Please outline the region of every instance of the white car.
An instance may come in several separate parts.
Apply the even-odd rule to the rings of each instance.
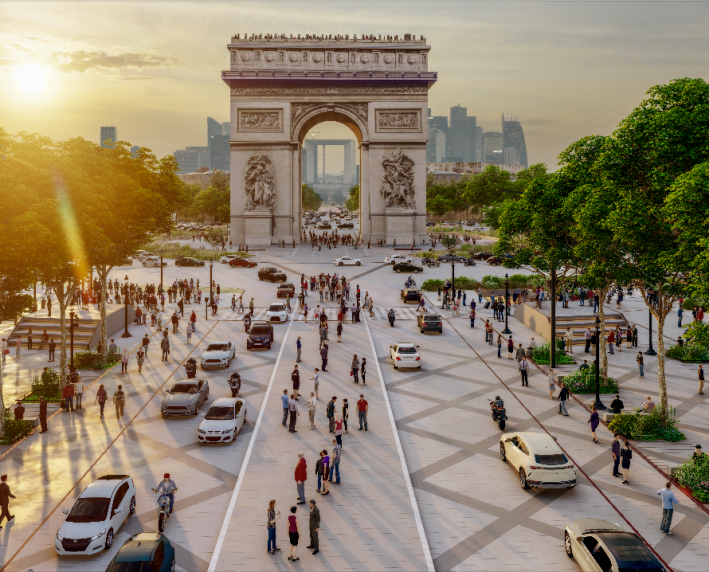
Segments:
[[[334,260],[334,264],[340,266],[350,265],[361,266],[361,259],[354,259],[348,256],[344,256]]]
[[[159,267],[161,266],[161,262],[159,257],[151,256],[149,257],[144,257],[142,260],[142,265],[145,267]],[[162,266],[167,266],[167,263],[163,261]]]
[[[223,264],[227,264],[236,258],[240,258],[235,254],[226,254],[220,258],[219,261]]]
[[[636,570],[662,572],[666,570],[641,538],[634,533],[625,531],[620,525],[602,520],[591,518],[583,518],[567,524],[565,528],[565,549],[569,558],[574,558],[583,572],[615,572]]]
[[[217,341],[210,343],[204,352],[201,359],[201,368],[210,368],[227,367],[231,361],[235,356],[235,347],[234,343],[226,341]]]
[[[66,517],[55,538],[55,550],[60,556],[75,555],[93,555],[104,549],[110,549],[116,533],[128,516],[136,513],[136,489],[129,475],[107,475],[99,478],[85,488],[70,510],[62,509]]]
[[[142,251],[138,251],[137,256],[140,260],[142,260],[148,257],[155,257],[159,258],[155,253]]]
[[[247,408],[244,401],[239,398],[224,397],[218,399],[213,402],[206,414],[198,429],[198,439],[200,443],[233,442],[243,426],[246,419]]]
[[[270,305],[266,313],[266,318],[265,318],[267,322],[287,322],[287,313],[286,304],[279,302],[275,302]]]
[[[404,262],[413,263],[412,257],[400,254],[396,254],[385,258],[385,263],[389,263],[393,265],[397,263]]]
[[[520,484],[523,489],[536,488],[570,488],[576,485],[577,477],[574,465],[566,456],[553,438],[546,433],[526,432],[504,433],[500,439],[500,456],[503,461],[507,461],[519,474]]]
[[[419,346],[411,342],[401,343],[390,346],[390,356],[392,360],[394,369],[398,369],[399,367],[408,368],[421,368],[421,358],[418,350]]]

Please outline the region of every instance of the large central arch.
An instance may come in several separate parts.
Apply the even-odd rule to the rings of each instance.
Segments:
[[[229,45],[231,67],[221,75],[231,90],[231,238],[234,243],[254,246],[299,241],[302,211],[301,200],[302,144],[309,129],[324,121],[336,121],[349,127],[357,139],[360,156],[360,237],[364,243],[381,240],[403,244],[420,243],[425,236],[426,197],[425,193],[428,90],[436,80],[436,73],[427,71],[429,47],[423,38],[358,38],[311,36],[294,38],[252,37],[242,39],[236,34]]]

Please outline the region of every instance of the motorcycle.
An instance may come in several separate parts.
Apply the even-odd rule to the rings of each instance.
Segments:
[[[165,524],[170,515],[170,499],[167,493],[161,493],[158,499],[159,510],[158,529],[161,534],[164,530]],[[157,494],[157,490],[153,489],[153,492]],[[173,495],[175,491],[178,489],[173,489]]]
[[[390,309],[389,313],[388,314],[388,319],[391,327],[394,327],[395,315],[393,309]]]
[[[497,422],[500,430],[504,430],[507,417],[506,412],[504,405],[504,401],[497,395],[494,401],[490,400],[490,404],[492,419]]]
[[[232,393],[232,397],[237,397],[239,391],[241,386],[241,378],[239,372],[233,372],[231,375],[228,383]]]
[[[189,358],[186,363],[185,368],[186,373],[188,378],[195,378],[197,370],[197,361],[193,358]]]
[[[243,324],[244,322],[245,333],[249,335],[251,325],[251,321],[250,314],[248,314],[244,317]]]
[[[412,287],[416,286],[416,283],[414,279],[410,277],[406,280],[405,285],[405,287],[409,288]]]

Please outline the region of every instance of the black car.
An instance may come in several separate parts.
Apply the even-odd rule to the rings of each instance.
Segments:
[[[415,288],[406,288],[401,291],[401,298],[404,303],[411,301],[415,301],[415,302],[419,303],[422,295],[421,291]]]
[[[267,267],[259,270],[258,275],[259,279],[263,281],[276,282],[285,282],[287,279],[286,275],[280,270],[276,268],[272,267]]]
[[[411,263],[405,262],[401,262],[393,265],[393,270],[398,273],[403,272],[409,272],[414,273],[423,272],[423,268]]]
[[[428,331],[437,331],[442,334],[442,320],[440,316],[436,314],[432,313],[427,313],[425,314],[420,314],[417,318],[417,324],[419,328],[421,333]]]
[[[352,223],[342,223],[337,225],[338,229],[352,229],[354,228],[354,224]]]
[[[465,266],[475,266],[476,264],[475,260],[471,257],[472,258],[465,259],[463,263],[464,263]]]
[[[249,268],[256,267],[257,263],[245,258],[237,257],[229,261],[229,266],[234,267],[244,267]]]
[[[436,223],[432,222],[427,222],[426,225],[426,227],[435,227],[436,225]]]
[[[175,266],[205,266],[205,261],[200,260],[190,257],[183,257],[175,260]]]
[[[251,349],[257,347],[263,347],[269,350],[274,340],[273,329],[273,325],[266,323],[257,323],[259,324],[252,325],[250,331],[249,336],[247,339],[247,349]]]
[[[325,223],[321,223],[316,227],[319,229],[330,229],[332,228],[330,223],[324,222]]]
[[[474,260],[486,260],[492,256],[491,252],[482,251],[473,255]]]
[[[467,260],[465,257],[449,253],[438,257],[438,262],[456,262],[454,263],[464,262]]]

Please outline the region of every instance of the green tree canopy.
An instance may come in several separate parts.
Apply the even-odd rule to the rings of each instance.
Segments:
[[[309,210],[316,211],[319,209],[323,202],[322,198],[314,190],[312,186],[303,183],[302,188],[302,208],[305,212]]]
[[[355,185],[349,190],[349,194],[348,198],[345,202],[345,206],[350,212],[359,210],[360,203],[359,196],[359,185]]]

